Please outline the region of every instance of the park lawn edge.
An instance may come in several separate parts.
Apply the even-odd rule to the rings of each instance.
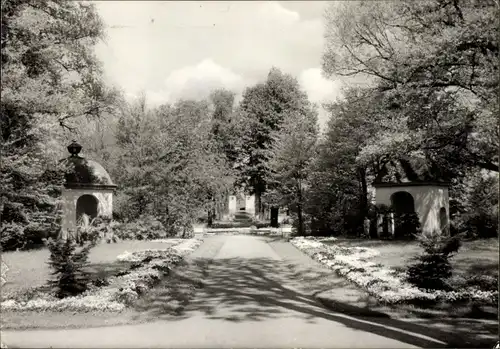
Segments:
[[[378,250],[362,247],[342,247],[321,243],[325,239],[309,237],[295,237],[290,241],[294,246],[310,257],[332,269],[339,275],[367,292],[377,300],[380,304],[393,305],[424,302],[460,303],[475,301],[488,305],[495,305],[498,301],[498,292],[484,291],[474,288],[468,288],[457,292],[431,291],[419,289],[411,285],[404,280],[402,274],[381,265],[367,260],[378,254]],[[334,241],[331,237],[328,241]]]
[[[78,296],[65,298],[61,300],[50,295],[34,292],[37,297],[27,300],[22,300],[22,293],[18,298],[2,299],[1,307],[2,313],[9,311],[21,312],[28,311],[35,311],[39,312],[54,311],[58,312],[69,311],[76,313],[103,312],[122,312],[141,295],[158,283],[158,281],[174,267],[180,263],[186,255],[194,251],[202,243],[201,239],[193,238],[182,241],[178,244],[166,249],[148,249],[131,253],[125,252],[117,257],[117,261],[127,261],[135,263],[137,268],[122,276],[111,277],[109,285],[101,287],[92,287],[83,294]]]

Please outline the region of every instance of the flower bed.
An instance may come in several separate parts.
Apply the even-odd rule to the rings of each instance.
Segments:
[[[468,301],[472,300],[494,305],[498,300],[498,291],[484,291],[476,287],[465,287],[458,291],[445,291],[423,290],[415,287],[404,280],[404,274],[374,263],[367,260],[379,254],[378,250],[356,247],[349,248],[322,244],[318,238],[310,239],[302,237],[298,237],[291,240],[292,244],[311,257],[329,267],[345,278],[367,291],[381,302],[388,304],[406,303],[416,301],[447,302]]]
[[[195,239],[188,239],[181,242],[177,245],[167,249],[144,250],[132,253],[126,252],[116,258],[117,260],[131,262],[131,270],[126,271],[124,275],[112,277],[107,280],[107,286],[100,287],[92,286],[84,293],[78,296],[59,299],[48,293],[43,292],[43,288],[33,289],[23,294],[8,296],[1,304],[1,310],[24,311],[78,311],[82,312],[91,311],[121,311],[129,304],[135,300],[143,293],[154,285],[162,276],[166,272],[179,263],[185,255],[193,251],[201,244],[201,240]]]

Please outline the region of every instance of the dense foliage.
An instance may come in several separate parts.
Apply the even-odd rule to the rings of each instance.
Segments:
[[[366,80],[365,87],[346,87],[342,98],[323,107],[331,116],[323,136],[317,134],[317,112],[295,78],[273,67],[265,80],[247,88],[236,105],[234,92],[219,89],[203,100],[181,100],[156,107],[149,106],[145,97],[132,102],[121,101],[120,94],[104,85],[100,66],[92,47],[104,36],[103,25],[92,4],[59,0],[27,1],[2,0],[2,102],[1,106],[2,152],[0,213],[2,221],[1,247],[7,249],[30,247],[59,232],[58,198],[63,184],[63,171],[58,162],[69,139],[77,138],[84,148],[82,155],[104,164],[118,188],[114,201],[114,218],[122,224],[122,238],[148,238],[191,234],[192,222],[208,215],[209,224],[227,208],[227,196],[240,188],[256,197],[256,210],[261,219],[264,208],[289,208],[299,233],[360,235],[364,234],[366,217],[375,218],[370,182],[385,180],[449,180],[451,232],[483,237],[497,236],[498,211],[498,79],[497,4],[494,0],[337,2],[327,9],[323,71],[327,77],[352,76]],[[398,236],[411,235],[415,217],[398,217]],[[103,237],[105,224],[101,228],[79,227],[86,240]]]
[[[244,124],[241,134],[243,141],[239,156],[240,181],[249,192],[256,195],[256,212],[262,213],[263,205],[261,198],[268,188],[267,180],[270,173],[268,161],[272,153],[272,148],[274,141],[274,134],[281,129],[282,122],[294,114],[301,115],[306,115],[311,112],[311,106],[306,94],[301,89],[296,79],[290,75],[282,73],[278,68],[271,68],[266,81],[246,89],[239,107],[244,119]]]
[[[326,43],[323,58],[323,70],[327,76],[357,76],[369,82],[366,87],[350,87],[344,94],[344,98],[326,107],[332,115],[324,139],[319,145],[318,157],[312,168],[315,178],[310,193],[313,203],[310,207],[314,230],[360,234],[363,219],[369,211],[370,194],[366,183],[383,180],[435,180],[451,182],[450,195],[452,199],[450,206],[452,232],[466,232],[473,236],[496,236],[498,232],[498,122],[498,49],[497,32],[498,4],[493,1],[460,0],[456,1],[423,1],[374,2],[366,1],[333,3],[326,13]]]
[[[122,240],[146,240],[161,239],[173,236],[174,234],[168,234],[164,225],[153,216],[144,215],[132,221],[124,223],[117,223],[113,228],[113,236]]]
[[[498,138],[499,132],[496,116],[498,112],[498,53],[497,32],[498,4],[493,1],[462,0],[458,1],[433,1],[363,2],[346,3],[327,14],[327,44],[324,55],[324,69],[326,73],[343,75],[362,74],[370,76],[379,90],[384,92],[380,102],[385,104],[385,118],[390,117],[394,125],[374,135],[373,139],[378,143],[364,149],[362,157],[366,160],[388,154],[396,156],[410,152],[421,152],[427,161],[439,167],[441,176],[454,176],[464,166],[481,168],[498,172]]]
[[[58,198],[63,181],[63,171],[56,162],[61,155],[61,130],[73,128],[73,120],[80,117],[95,117],[109,106],[115,94],[102,84],[100,66],[94,55],[93,46],[103,35],[103,25],[92,4],[78,2],[2,0],[2,22],[1,55],[2,68],[1,87],[2,98],[0,127],[2,134],[1,144],[2,164],[0,171],[1,192],[0,209],[2,224],[2,249],[23,248],[42,243],[42,239],[56,234],[58,227]]]

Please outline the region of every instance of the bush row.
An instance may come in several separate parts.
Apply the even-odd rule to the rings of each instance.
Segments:
[[[103,217],[99,217],[92,219],[84,215],[78,222],[76,233],[77,242],[95,242],[103,240],[109,243],[119,240],[148,240],[168,238],[178,236],[182,233],[183,237],[192,237],[192,231],[184,229],[166,229],[162,222],[152,216],[142,216],[133,221],[127,222],[119,222]],[[58,237],[60,227],[58,225],[46,226],[26,226],[16,223],[4,223],[0,229],[0,247],[3,251],[31,249],[44,246],[44,240],[52,238],[54,239]]]

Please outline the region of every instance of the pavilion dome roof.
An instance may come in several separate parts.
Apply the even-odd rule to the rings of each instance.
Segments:
[[[61,161],[62,164],[67,165],[67,171],[65,175],[66,181],[65,186],[68,188],[86,188],[107,189],[116,188],[116,186],[108,173],[102,165],[95,161],[87,159],[78,155],[82,148],[78,143],[74,142],[67,147],[71,155]]]

